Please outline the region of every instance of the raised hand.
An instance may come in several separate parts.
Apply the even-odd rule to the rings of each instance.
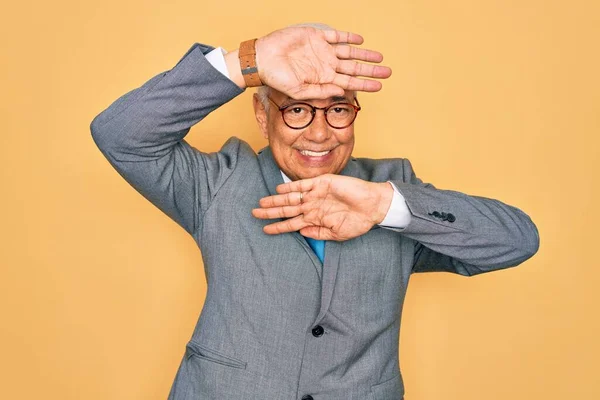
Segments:
[[[391,74],[391,68],[362,62],[380,63],[383,59],[382,54],[376,51],[358,48],[351,45],[361,45],[364,39],[358,34],[334,30],[323,30],[310,27],[290,27],[275,31],[257,40],[256,45],[256,58],[259,75],[263,83],[293,98],[300,99],[309,99],[326,98],[338,95],[344,95],[344,90],[352,90],[370,92],[379,91],[382,86],[381,82],[369,78],[388,78]]]
[[[371,227],[383,220],[390,206],[393,195],[393,189],[389,183],[375,183],[340,175],[326,174],[314,178],[296,181],[280,185],[276,188],[279,194],[262,198],[259,203],[260,207],[251,211],[255,217],[262,219],[289,218],[266,226],[263,231],[268,234],[278,234],[287,232],[298,231],[303,235],[314,239],[343,241],[359,236],[369,231]]]

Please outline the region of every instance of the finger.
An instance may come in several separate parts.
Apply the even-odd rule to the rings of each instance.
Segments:
[[[318,240],[334,240],[334,237],[330,229],[320,226],[309,226],[298,230],[304,236]]]
[[[334,84],[347,90],[361,91],[366,92],[376,92],[382,89],[382,83],[378,81],[358,78],[347,75],[340,74],[338,73],[334,79]]]
[[[291,182],[279,185],[276,188],[277,193],[282,194],[293,192],[308,192],[314,187],[316,179],[308,178],[310,179],[304,179]],[[306,200],[305,196],[302,200]],[[303,195],[306,196],[306,193]]]
[[[340,87],[333,84],[304,84],[299,86],[296,90],[289,93],[286,93],[292,98],[297,100],[318,99],[327,99],[333,97],[340,96],[344,96],[345,93],[343,88]]]
[[[336,45],[334,46],[337,58],[342,59],[350,59],[371,62],[378,63],[383,60],[383,55],[379,52],[371,50],[359,48],[347,45]]]
[[[282,206],[284,207],[265,208],[261,208],[253,209],[252,212],[253,216],[260,219],[292,218],[304,213],[301,206]]]
[[[268,225],[263,228],[263,231],[268,234],[277,234],[297,231],[309,225],[303,220],[303,216],[299,214],[299,216],[279,222]]]
[[[377,78],[388,78],[391,74],[391,69],[388,67],[368,64],[360,63],[354,61],[348,60],[343,60],[338,62],[338,64],[336,67],[336,72],[346,75],[353,76],[361,76]]]
[[[332,30],[322,30],[323,33],[327,42],[333,44],[342,43],[357,44],[361,45],[364,41],[361,35],[349,32],[344,31]]]
[[[260,207],[264,208],[286,206],[293,206],[301,204],[302,202],[306,200],[304,195],[300,196],[301,192],[291,192],[284,194],[276,195],[265,197],[259,200]]]

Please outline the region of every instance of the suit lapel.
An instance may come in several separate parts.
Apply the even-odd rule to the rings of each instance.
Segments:
[[[258,159],[262,174],[271,195],[277,195],[276,188],[279,184],[284,183],[280,170],[273,157],[270,147],[266,147],[258,152]],[[310,258],[317,274],[320,280],[322,280],[323,265],[303,236],[298,232],[291,232],[290,234],[302,247]],[[277,219],[277,221],[281,221],[284,219]]]
[[[292,232],[291,234],[300,244],[309,256],[322,283],[320,309],[315,324],[319,323],[328,311],[332,297],[341,257],[342,248],[344,243],[335,241],[327,241],[325,247],[325,255],[323,265],[305,240],[299,232]],[[270,147],[264,147],[258,154],[259,164],[270,194],[276,195],[276,186],[283,183],[283,178],[279,169],[273,157]],[[365,179],[358,167],[354,158],[351,158],[340,174],[346,176]]]
[[[326,241],[325,254],[323,269],[323,273],[321,297],[321,304],[319,312],[314,324],[318,324],[323,319],[329,308],[331,301],[340,264],[341,255],[344,242],[332,241]],[[352,157],[340,174],[341,175],[360,178],[358,169],[354,160]]]

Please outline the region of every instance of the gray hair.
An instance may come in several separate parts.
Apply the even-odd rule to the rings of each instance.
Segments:
[[[270,105],[268,98],[271,92],[271,87],[264,85],[266,86],[261,86],[257,88],[256,93],[260,101],[264,107],[266,112],[268,113]],[[298,24],[294,24],[287,27],[310,27],[323,30],[334,30],[334,28],[328,25],[320,23],[302,23]]]

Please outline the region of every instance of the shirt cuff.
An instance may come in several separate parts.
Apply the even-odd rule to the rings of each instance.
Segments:
[[[205,55],[205,57],[210,64],[221,73],[228,78],[231,79],[228,73],[227,66],[225,62],[224,56],[227,52],[221,47],[217,47]]]
[[[389,209],[384,219],[379,225],[384,227],[403,228],[407,227],[410,224],[412,216],[404,198],[394,185],[390,183],[394,190],[393,198]]]

